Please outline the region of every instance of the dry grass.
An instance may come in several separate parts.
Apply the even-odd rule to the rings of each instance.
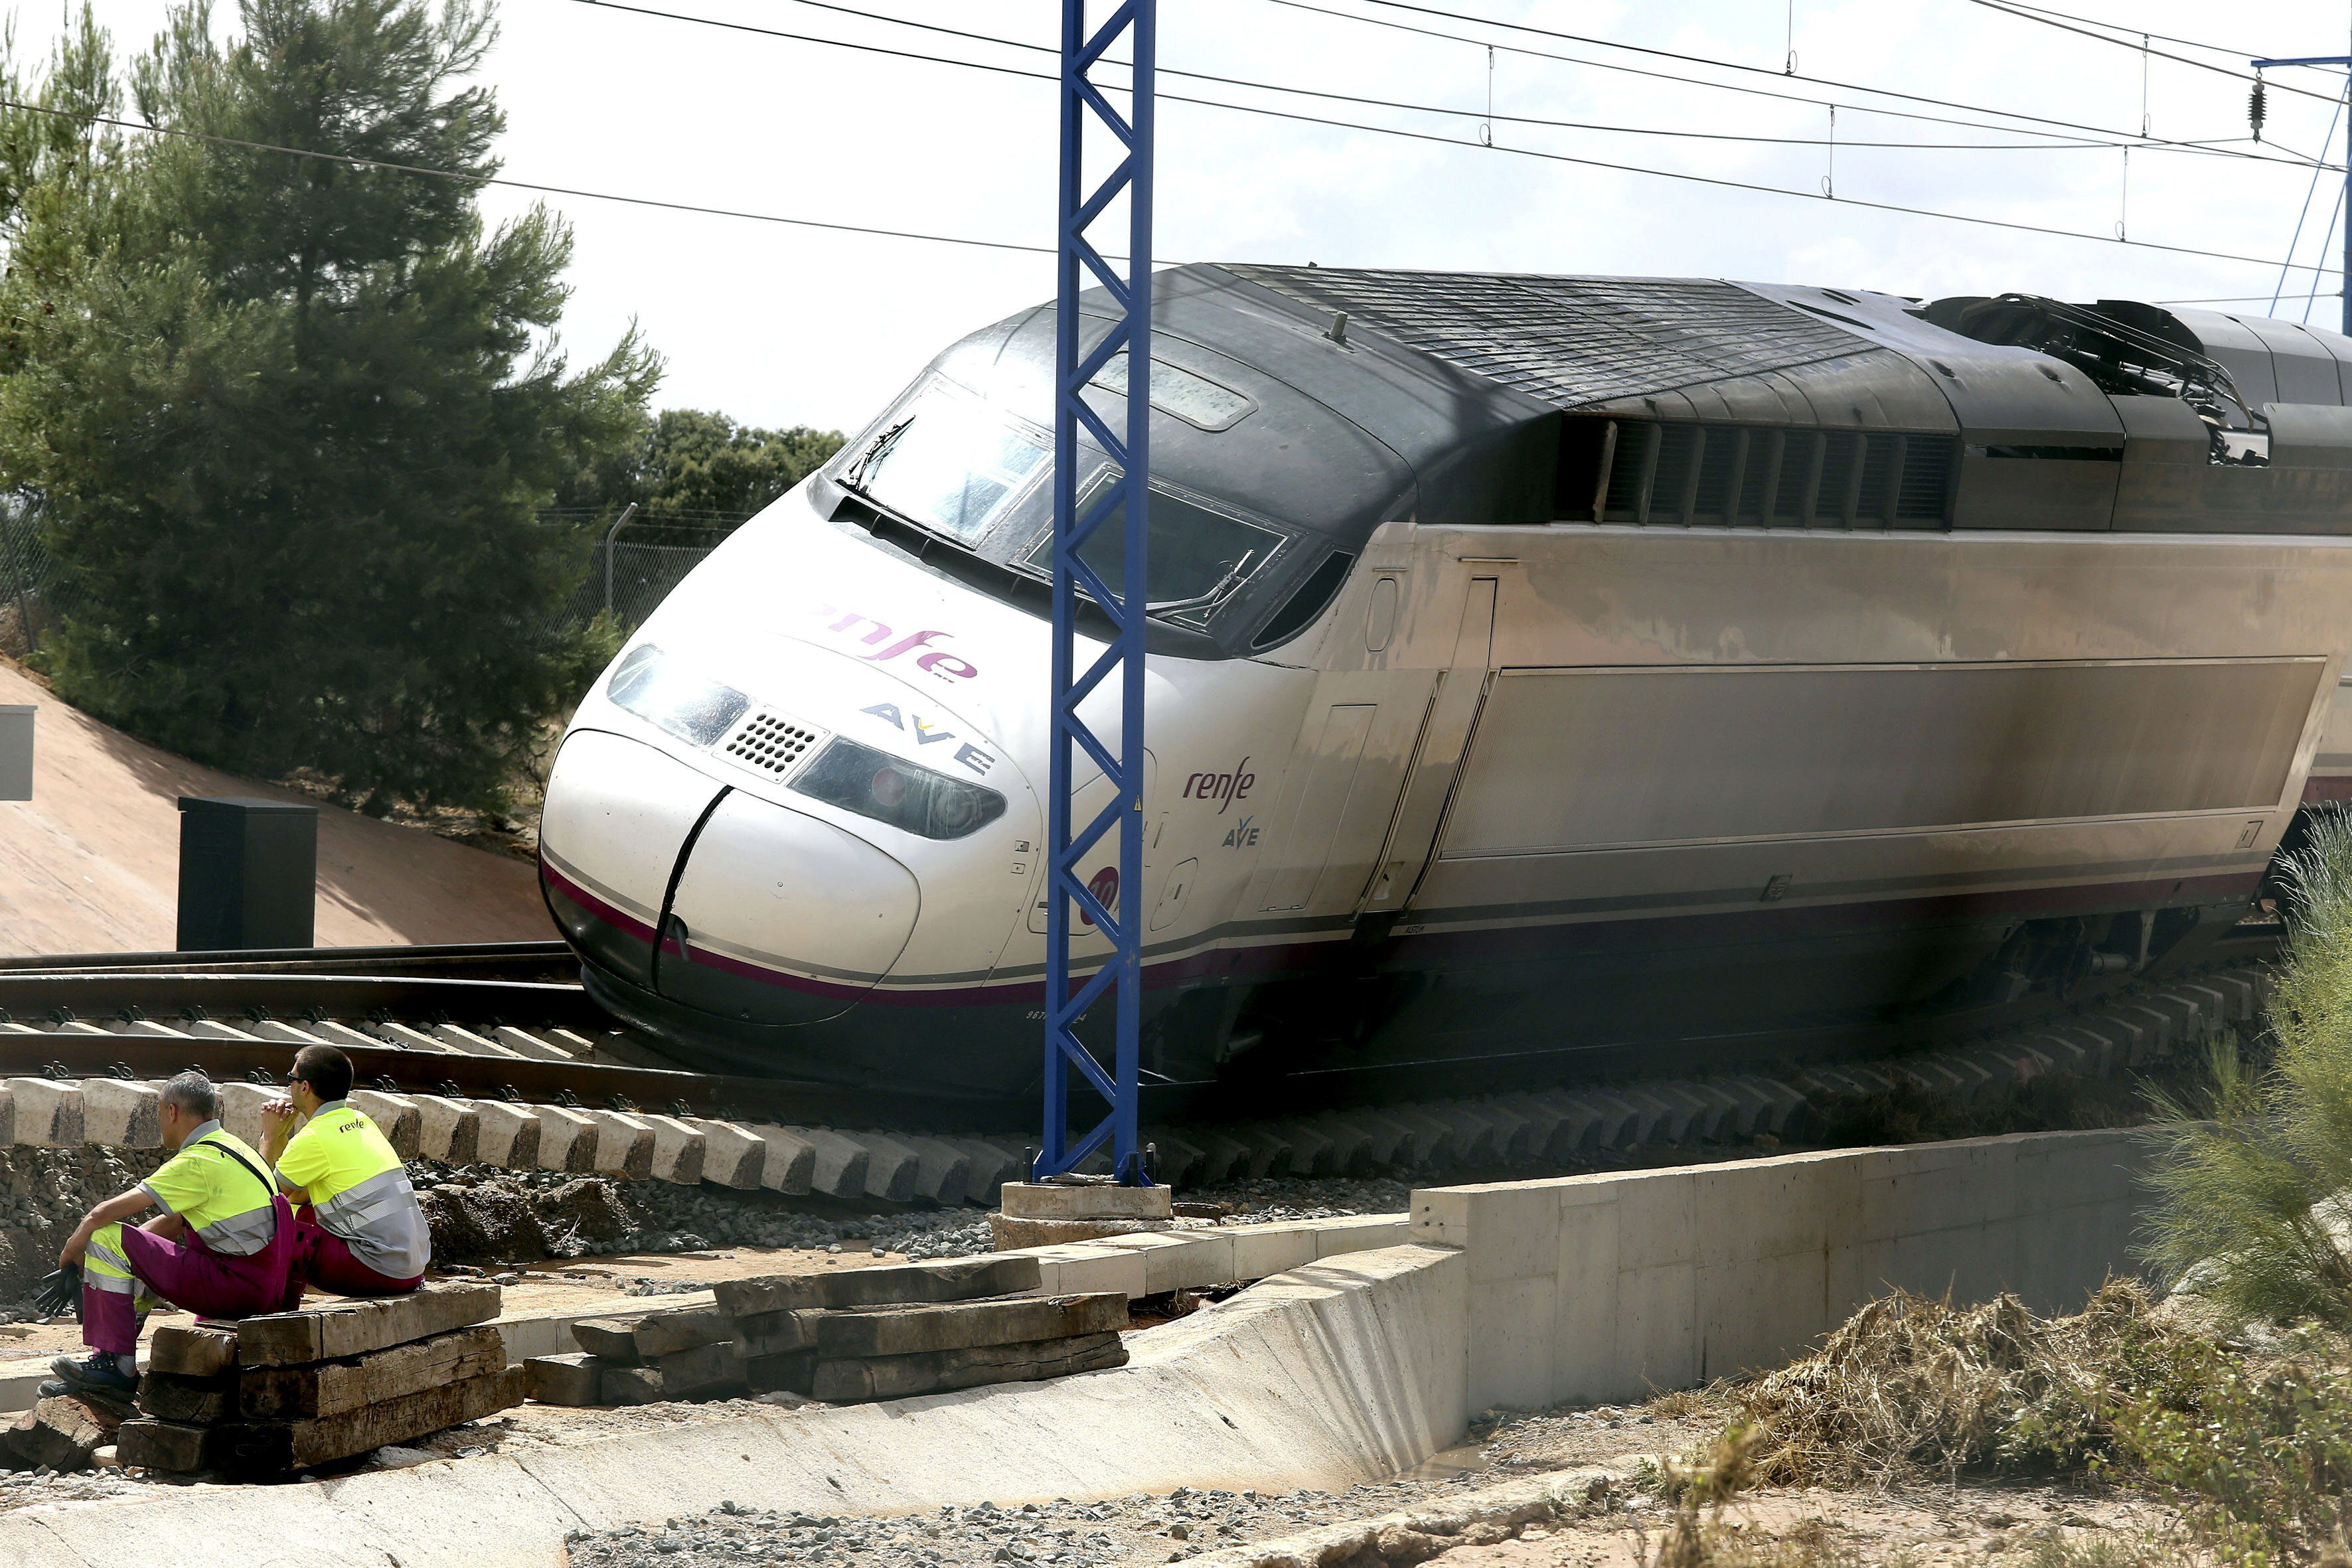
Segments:
[[[1758,1434],[1751,1466],[1762,1484],[1848,1486],[1986,1468],[2058,1469],[2078,1468],[2105,1452],[2113,1439],[2103,1413],[2115,1399],[2163,1380],[2175,1362],[2175,1332],[2151,1321],[2152,1303],[2137,1283],[2111,1282],[2076,1316],[2041,1320],[2011,1295],[1969,1309],[1899,1292],[1868,1303],[1831,1335],[1818,1352],[1729,1394],[1732,1407]]]

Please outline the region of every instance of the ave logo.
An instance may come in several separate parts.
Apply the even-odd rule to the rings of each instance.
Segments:
[[[1258,843],[1261,830],[1255,823],[1255,817],[1251,816],[1240,819],[1227,833],[1222,840],[1222,847],[1231,848],[1255,847]]]
[[[956,733],[922,718],[919,714],[903,713],[897,705],[885,702],[859,710],[862,713],[880,719],[903,733],[912,733],[919,747],[956,740]],[[984,775],[996,759],[969,743],[962,743],[953,754],[954,760],[979,774]]]

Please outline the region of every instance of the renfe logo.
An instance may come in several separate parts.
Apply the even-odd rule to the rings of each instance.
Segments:
[[[1217,801],[1222,802],[1218,815],[1223,816],[1235,799],[1245,799],[1255,782],[1255,774],[1246,771],[1249,757],[1245,756],[1234,771],[1220,773],[1196,773],[1189,776],[1181,793],[1183,798]]]
[[[857,635],[860,641],[880,651],[856,656],[866,662],[887,662],[937,639],[951,636],[944,631],[922,630],[893,641],[893,628],[869,616],[855,612],[838,615],[826,629],[838,634]],[[939,649],[930,649],[915,659],[916,668],[942,679],[971,679],[980,673],[976,667],[956,655]],[[836,613],[830,607],[820,613],[830,616]],[[867,629],[859,635],[856,629],[862,626]]]

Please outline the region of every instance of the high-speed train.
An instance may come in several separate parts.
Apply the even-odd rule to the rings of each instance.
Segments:
[[[1147,913],[1145,1068],[1173,1081],[1636,1050],[1675,1068],[1854,1030],[1933,1028],[2189,962],[2245,912],[2303,804],[2352,793],[2352,708],[2328,739],[2352,642],[2352,340],[2277,321],[2013,295],[1921,301],[1858,290],[1685,279],[1473,275],[1201,265],[1160,273],[1154,300],[1145,879],[1105,894]],[[547,787],[541,858],[545,897],[602,1004],[709,1068],[988,1093],[1034,1082],[1042,1058],[1053,310],[1040,306],[955,342],[822,471],[733,534],[646,622],[578,708]],[[1120,359],[1088,391],[1114,424],[1131,391]],[[1090,452],[1081,495],[1111,477]]]

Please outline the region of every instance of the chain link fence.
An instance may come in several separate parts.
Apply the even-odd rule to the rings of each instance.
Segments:
[[[602,613],[611,612],[625,635],[642,624],[677,584],[749,515],[710,513],[650,520],[629,514],[608,527],[583,531],[582,578],[565,603],[551,613],[551,623],[564,627],[585,626]],[[70,584],[41,544],[37,520],[29,508],[0,497],[0,651],[20,659],[37,650],[72,607]],[[587,521],[582,514],[551,510],[541,515],[548,525],[570,525]]]

